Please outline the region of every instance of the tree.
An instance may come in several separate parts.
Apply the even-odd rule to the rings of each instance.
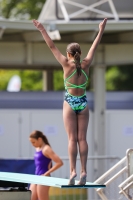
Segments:
[[[0,0],[0,12],[2,16],[6,18],[29,19],[38,18],[39,15],[45,2],[45,0],[26,0],[22,1],[18,0]]]
[[[129,65],[131,66],[115,66],[107,68],[106,75],[106,90],[111,91],[132,91],[133,89],[133,66]]]
[[[29,20],[34,18],[38,18],[39,15],[45,2],[45,0],[26,0],[22,1],[18,0],[0,0],[0,13],[3,17],[8,18],[23,19],[27,19]],[[0,90],[6,90],[8,83],[8,82],[13,75],[19,75],[22,81],[22,86],[21,90],[42,90],[42,73],[41,71],[27,70],[23,71],[15,70],[0,70]]]
[[[8,83],[11,77],[15,75],[18,75],[21,79],[22,84],[21,85],[21,91],[42,91],[43,85],[42,77],[42,73],[41,71],[29,70],[19,71],[21,70],[0,70],[0,89],[1,91],[5,91],[7,89]]]

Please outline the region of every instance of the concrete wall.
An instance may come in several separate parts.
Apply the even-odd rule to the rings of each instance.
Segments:
[[[44,43],[37,43],[9,42],[3,42],[1,43],[0,44],[0,68],[19,69],[50,69],[49,67],[55,68],[62,69],[61,65],[60,65],[51,53],[46,44]],[[106,66],[116,65],[131,64],[133,63],[133,58],[132,54],[133,50],[133,46],[132,42],[128,43],[118,44],[111,44],[99,45],[96,55],[93,60],[92,65],[94,63],[98,65],[104,64]],[[81,42],[82,54],[82,58],[81,60],[85,57],[90,47],[90,45],[82,43]],[[66,55],[66,43],[62,43],[60,44],[56,44],[60,51],[65,55]],[[104,58],[105,59],[101,60],[101,52],[102,54],[102,58]],[[119,57],[118,55],[116,52],[119,52]],[[28,48],[29,46],[30,44],[30,48]]]

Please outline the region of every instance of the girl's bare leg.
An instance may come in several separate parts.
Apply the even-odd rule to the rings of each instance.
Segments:
[[[37,185],[37,188],[38,200],[49,200],[49,189],[50,187],[49,186]]]
[[[87,171],[86,169],[88,153],[88,146],[86,138],[88,125],[89,119],[89,111],[88,106],[76,116],[78,116],[78,139],[79,151],[81,163],[81,172],[79,184],[80,184],[84,185],[86,182]]]
[[[64,124],[66,131],[68,135],[68,149],[70,164],[70,180],[69,184],[72,185],[75,183],[74,178],[77,176],[76,171],[76,166],[77,150],[77,117],[75,113],[71,108],[67,102],[65,101],[64,100],[63,111],[63,116]]]
[[[37,185],[35,184],[31,184],[29,190],[31,190],[31,200],[38,200],[37,193]]]

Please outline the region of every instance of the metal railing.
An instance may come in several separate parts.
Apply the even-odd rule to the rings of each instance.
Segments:
[[[107,185],[105,189],[102,188],[96,189],[97,194],[100,196],[100,199],[105,200],[111,200],[120,199],[122,198],[123,200],[125,199],[132,200],[133,198],[133,190],[131,189],[130,189],[133,184],[133,149],[128,149],[126,153],[126,156],[117,163],[107,171],[101,177],[96,180],[95,179],[95,183],[103,184]],[[119,190],[120,188],[120,192]],[[122,193],[122,197],[121,195]]]
[[[123,194],[128,200],[133,200],[133,149],[128,149],[126,153],[127,157],[127,168],[128,178],[122,182],[119,186],[119,190],[120,188],[119,194]]]

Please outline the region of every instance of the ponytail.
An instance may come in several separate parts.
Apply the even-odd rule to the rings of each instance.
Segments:
[[[50,146],[50,144],[46,136],[43,134],[42,137],[42,141],[43,139],[44,143]]]
[[[80,55],[77,51],[74,56],[74,60],[76,65],[77,71],[78,76],[81,76],[81,66],[80,59]]]
[[[80,76],[81,76],[81,67],[80,58],[81,52],[80,45],[77,43],[71,43],[69,44],[68,44],[67,48],[67,52],[71,54],[74,58],[75,63],[76,65],[77,71],[77,75]]]

